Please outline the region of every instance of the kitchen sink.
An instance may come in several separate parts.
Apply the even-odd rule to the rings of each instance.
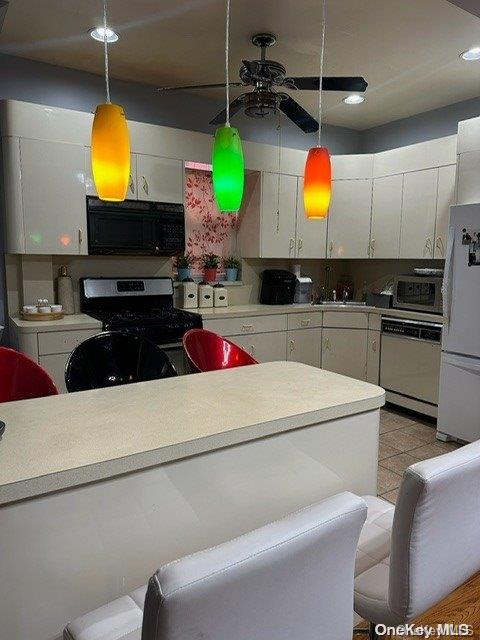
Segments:
[[[321,306],[342,307],[365,307],[367,302],[353,301],[321,301],[323,302],[316,303],[312,306]]]

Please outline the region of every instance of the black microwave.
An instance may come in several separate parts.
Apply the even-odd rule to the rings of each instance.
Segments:
[[[184,251],[185,247],[185,225],[184,206],[181,204],[126,200],[121,202],[105,202],[96,197],[87,196],[88,253],[94,255],[145,255],[172,256]]]

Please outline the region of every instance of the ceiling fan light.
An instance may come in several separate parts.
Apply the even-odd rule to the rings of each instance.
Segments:
[[[92,147],[91,152],[93,177],[99,198],[105,201],[125,201],[130,175],[130,144],[128,127],[123,107],[109,103],[97,105],[92,130]]]
[[[348,105],[356,105],[361,104],[365,101],[365,97],[361,95],[357,94],[352,94],[344,98],[343,97],[343,102]]]
[[[463,60],[468,61],[476,61],[480,60],[480,46],[475,46],[461,53],[460,56]]]
[[[310,149],[307,156],[304,175],[304,206],[305,214],[308,219],[322,219],[327,217],[331,198],[331,182],[332,176],[330,154],[327,148],[317,146]]]
[[[223,126],[216,129],[213,149],[212,162],[213,187],[216,203],[221,212],[236,212],[240,209],[243,197],[244,187],[244,161],[242,145],[238,130],[229,126]]]

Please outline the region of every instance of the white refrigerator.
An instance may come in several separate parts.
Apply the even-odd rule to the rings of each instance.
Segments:
[[[443,289],[443,300],[445,324],[442,336],[442,349],[437,434],[441,440],[448,436],[468,442],[480,439],[480,204],[454,206],[450,210],[450,221]]]

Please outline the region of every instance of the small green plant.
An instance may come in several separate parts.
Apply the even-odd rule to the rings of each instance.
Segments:
[[[239,259],[234,256],[228,256],[223,259],[223,264],[225,269],[239,269],[241,264]]]
[[[188,252],[187,253],[177,256],[175,266],[178,268],[187,268],[191,266],[194,262],[195,261],[195,257],[192,253]]]
[[[216,268],[219,266],[220,260],[220,256],[217,255],[213,253],[207,253],[202,256],[202,263],[205,268]]]

